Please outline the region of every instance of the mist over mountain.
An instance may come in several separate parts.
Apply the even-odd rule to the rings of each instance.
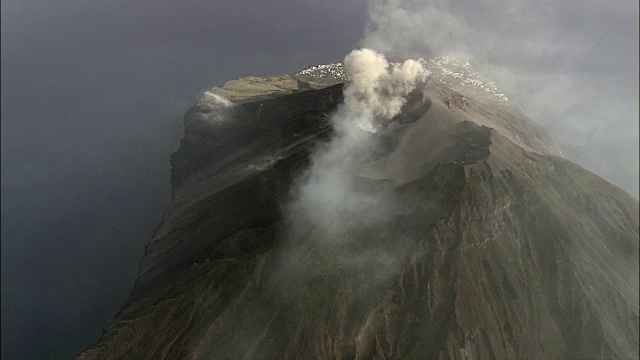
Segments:
[[[317,65],[290,75],[242,78],[207,90],[184,118],[185,135],[177,152],[172,155],[173,200],[147,247],[135,288],[127,302],[98,342],[80,354],[79,359],[126,358],[211,358],[471,359],[478,358],[634,358],[638,351],[638,199],[563,157],[548,132],[523,114],[506,96],[477,78],[473,81],[450,70],[432,74],[428,66],[443,69],[442,59],[389,63],[382,54],[365,49],[351,52],[342,64]],[[466,85],[454,91],[451,77]]]
[[[2,1],[2,358],[55,359],[75,356],[98,357],[189,357],[228,356],[369,357],[372,343],[377,357],[402,358],[427,354],[466,358],[511,357],[621,357],[638,347],[629,334],[637,334],[637,234],[638,158],[638,1],[487,1],[479,2],[401,0],[189,2],[172,1],[87,3],[71,0],[49,3]]]
[[[453,56],[463,61],[472,60],[477,70],[496,79],[534,120],[544,125],[558,141],[564,156],[599,174],[638,197],[639,172],[638,145],[639,122],[638,91],[639,63],[638,46],[638,2],[616,1],[609,3],[592,0],[578,2],[545,0],[536,2],[497,0],[479,2],[400,0],[371,0],[368,7],[369,18],[362,45],[382,52],[392,57],[406,58],[415,57]]]

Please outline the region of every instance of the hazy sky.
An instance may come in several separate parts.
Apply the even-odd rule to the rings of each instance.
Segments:
[[[181,116],[205,88],[240,76],[288,73],[315,64],[339,61],[361,42],[368,16],[366,0],[200,1],[31,1],[6,0],[2,3],[2,143],[2,358],[56,358],[70,354],[95,340],[126,298],[134,282],[142,251],[169,200],[169,154],[177,148],[182,129]],[[600,114],[615,114],[615,120],[579,122],[581,115],[563,122],[562,117],[550,123],[573,157],[586,165],[602,164],[598,171],[637,195],[637,95],[638,62],[637,0],[619,0],[615,2],[575,1],[549,10],[548,2],[534,9],[519,0],[514,7],[492,11],[490,7],[471,8],[463,2],[437,1],[407,1],[416,17],[425,15],[422,2],[454,14],[447,18],[455,25],[463,19],[465,29],[494,36],[494,46],[509,47],[505,68],[513,70],[514,59],[521,59],[520,69],[526,81],[539,74],[555,74],[542,68],[518,49],[519,39],[532,39],[533,48],[543,59],[557,59],[546,67],[574,69],[560,92],[570,104],[564,115],[600,100]],[[447,39],[442,32],[424,33],[430,24],[415,18],[409,31],[426,50]],[[499,37],[493,25],[513,26],[515,20],[524,21],[515,33],[504,32]],[[537,93],[534,104],[550,102],[549,91]],[[587,99],[574,103],[572,93],[579,85]],[[402,5],[397,1],[386,1],[385,15]],[[537,83],[515,81],[524,90]],[[461,28],[450,25],[452,40]],[[583,153],[588,144],[595,144],[597,150]],[[489,58],[499,52],[487,51],[480,55]],[[391,18],[386,24],[393,28],[399,23]],[[576,63],[588,55],[590,60]]]
[[[364,45],[403,58],[427,54],[469,57],[475,66],[498,80],[511,99],[517,101],[527,114],[550,130],[566,157],[605,177],[638,197],[638,113],[638,0],[601,1],[597,0],[494,0],[472,1],[444,0],[370,0],[371,23],[367,27]]]
[[[169,154],[177,148],[182,129],[181,116],[205,88],[241,76],[292,72],[317,63],[340,61],[357,43],[362,34],[366,14],[364,1],[189,1],[114,1],[110,2],[60,1],[24,1],[2,0],[2,358],[55,358],[93,342],[126,298],[133,285],[143,249],[169,200]]]

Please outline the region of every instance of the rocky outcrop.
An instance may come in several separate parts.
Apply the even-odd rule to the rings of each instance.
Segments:
[[[185,115],[185,136],[172,159],[173,201],[146,248],[135,290],[98,342],[80,354],[79,359],[363,359],[638,358],[638,201],[592,173],[560,157],[555,143],[543,129],[509,108],[456,92],[435,81],[414,92],[400,115],[379,134],[380,146],[357,171],[363,187],[373,192],[390,192],[399,200],[391,216],[375,224],[328,239],[311,225],[302,236],[290,237],[282,211],[293,182],[307,166],[311,150],[332,135],[327,116],[342,102],[342,85],[270,93],[264,97],[250,96],[230,107],[201,101]]]

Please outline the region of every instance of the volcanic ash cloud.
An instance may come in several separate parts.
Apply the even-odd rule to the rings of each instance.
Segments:
[[[398,114],[406,101],[406,96],[416,87],[416,82],[424,78],[427,74],[419,62],[412,60],[407,60],[403,64],[390,66],[384,55],[369,49],[353,50],[344,60],[345,71],[349,79],[344,91],[345,100],[342,114],[337,114],[337,118],[345,118],[355,120],[362,129],[371,132],[375,132],[380,121],[389,120]]]
[[[344,91],[344,104],[330,117],[336,133],[334,137],[318,149],[312,156],[311,166],[298,181],[298,186],[294,188],[293,199],[290,209],[291,220],[295,228],[304,228],[299,224],[311,224],[321,230],[334,235],[377,223],[387,217],[392,199],[387,195],[364,190],[356,173],[358,166],[366,161],[368,155],[376,143],[376,132],[380,130],[383,124],[398,114],[406,101],[406,97],[427,73],[419,63],[413,60],[408,60],[399,65],[390,65],[383,55],[369,49],[353,50],[344,60],[345,70],[350,80],[346,83]]]

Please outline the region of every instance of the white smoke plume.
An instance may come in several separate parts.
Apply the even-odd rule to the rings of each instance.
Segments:
[[[345,72],[350,80],[344,90],[345,99],[343,112],[340,117],[355,120],[362,129],[374,133],[377,127],[376,121],[389,120],[398,114],[406,101],[405,97],[414,89],[417,81],[424,78],[426,73],[421,64],[413,60],[407,60],[401,65],[390,66],[385,56],[370,49],[353,50],[344,60]]]
[[[199,115],[201,119],[211,124],[218,124],[229,119],[229,115],[227,110],[233,107],[234,103],[228,99],[211,91],[206,91],[198,101],[198,105],[209,110],[208,113]]]
[[[389,72],[390,65],[383,55],[369,49],[352,51],[344,60],[345,71],[350,81],[344,90],[345,102],[345,110],[354,116],[365,116],[372,119],[376,117],[387,120],[391,119],[399,113],[405,102],[405,98],[415,87],[415,83],[424,73],[422,65],[413,60],[408,60],[399,66],[392,66]]]
[[[386,216],[386,212],[391,202],[384,194],[368,191],[359,185],[358,168],[367,157],[368,152],[375,146],[375,134],[385,122],[397,115],[406,101],[406,97],[415,87],[425,73],[420,64],[411,59],[398,66],[391,66],[383,55],[369,49],[353,50],[344,60],[345,70],[350,80],[344,87],[344,104],[330,117],[335,131],[335,136],[312,155],[311,166],[299,180],[290,209],[291,217],[295,227],[301,223],[319,228],[328,235],[327,238],[347,230],[377,223]]]
[[[233,105],[231,101],[226,98],[222,96],[209,91],[208,91],[204,93],[204,96],[210,98],[212,103],[223,107],[229,107]]]

